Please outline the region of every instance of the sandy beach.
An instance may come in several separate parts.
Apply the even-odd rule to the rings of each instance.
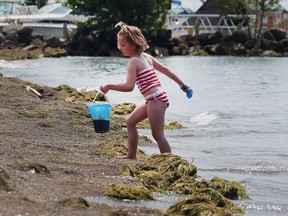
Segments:
[[[4,78],[1,74],[0,81],[0,98],[1,102],[0,111],[0,162],[0,215],[6,216],[11,215],[124,215],[136,213],[142,215],[153,215],[152,210],[140,207],[135,208],[123,207],[112,207],[105,205],[86,203],[83,198],[91,196],[103,195],[106,184],[124,181],[113,177],[119,175],[119,170],[125,163],[135,163],[135,161],[120,160],[110,156],[98,154],[97,147],[102,144],[116,138],[119,143],[125,137],[112,128],[108,133],[100,134],[95,133],[86,105],[82,103],[72,102],[69,93],[46,87],[40,87],[16,78]],[[44,97],[40,99],[37,94],[26,90],[27,84],[40,91]]]

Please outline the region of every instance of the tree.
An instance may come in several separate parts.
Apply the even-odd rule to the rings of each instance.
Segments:
[[[281,0],[233,0],[228,3],[224,0],[215,0],[215,4],[221,5],[224,6],[226,13],[233,12],[240,15],[241,19],[244,20],[247,25],[248,33],[249,37],[255,39],[256,43],[255,44],[254,50],[257,51],[260,47],[261,39],[261,35],[263,27],[263,19],[266,12],[270,11],[273,7],[281,2]],[[255,19],[250,19],[251,15],[254,15]]]
[[[221,5],[224,9],[226,14],[238,14],[242,16],[243,17],[247,17],[250,15],[255,15],[254,25],[253,27],[255,31],[253,36],[254,38],[258,38],[260,36],[263,25],[263,19],[266,12],[271,10],[275,5],[279,4],[282,0],[231,0],[228,2],[225,0],[215,0],[213,5],[215,6],[219,6]]]
[[[249,32],[252,28],[252,33],[254,33],[251,37],[255,39],[255,45],[253,51],[257,52],[260,48],[262,36],[261,35],[263,27],[263,20],[265,13],[271,10],[275,5],[279,4],[281,0],[243,0],[243,3],[246,5],[247,11],[250,10],[255,14],[255,19],[252,19],[253,23],[249,22],[248,25]],[[248,13],[245,15],[248,16]]]
[[[255,21],[255,26],[254,24],[255,29],[254,34],[254,38],[259,38],[261,34],[263,26],[263,19],[266,12],[272,10],[270,9],[281,1],[282,0],[246,0],[247,2],[246,4],[248,9],[249,8],[254,12],[256,16]]]
[[[146,38],[149,40],[153,39],[159,32],[163,31],[166,20],[166,16],[171,3],[170,4],[170,0],[150,0],[146,1],[140,0],[111,0],[107,1],[103,0],[67,0],[67,6],[69,7],[78,14],[82,14],[91,16],[87,23],[93,30],[96,35],[101,38],[106,40],[112,40],[111,36],[115,41],[115,34],[117,30],[115,28],[115,24],[122,21],[130,25],[134,25],[139,27],[142,31]]]

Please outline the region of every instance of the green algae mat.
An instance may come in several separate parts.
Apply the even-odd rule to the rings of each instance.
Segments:
[[[249,198],[243,186],[236,182],[223,179],[216,177],[209,181],[198,177],[197,174],[197,167],[181,157],[168,153],[163,154],[155,154],[151,156],[143,162],[123,166],[122,175],[134,177],[136,180],[134,185],[116,184],[111,184],[107,186],[107,194],[108,196],[120,199],[143,200],[148,199],[153,200],[153,193],[159,192],[164,194],[168,192],[175,192],[185,196],[173,205],[166,211],[162,214],[169,215],[226,215],[243,214],[244,211],[230,200],[245,199]]]

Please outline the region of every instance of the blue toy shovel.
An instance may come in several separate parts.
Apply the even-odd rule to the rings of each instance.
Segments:
[[[191,87],[189,87],[189,90],[186,95],[188,99],[189,97],[189,99],[192,98],[193,94],[193,91]],[[182,85],[180,85],[180,89],[184,91],[185,89],[186,88]]]

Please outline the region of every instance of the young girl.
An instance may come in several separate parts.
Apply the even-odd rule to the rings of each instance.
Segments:
[[[182,82],[174,73],[149,54],[143,52],[149,47],[144,37],[138,27],[133,26],[129,26],[122,22],[119,22],[116,26],[121,28],[117,35],[117,41],[118,49],[126,56],[130,57],[127,67],[126,82],[121,84],[109,83],[101,85],[100,89],[104,94],[111,90],[126,92],[132,91],[136,83],[141,93],[145,99],[144,103],[136,107],[136,108],[126,119],[126,123],[128,134],[128,155],[121,157],[127,159],[136,159],[137,148],[138,144],[138,132],[136,127],[137,123],[147,118],[148,118],[152,133],[153,138],[155,139],[159,147],[161,153],[171,153],[171,148],[167,140],[164,135],[164,129],[165,113],[166,109],[169,105],[167,94],[162,88],[154,69],[164,74],[173,80],[179,85],[183,85],[184,92],[189,92],[189,87]]]

